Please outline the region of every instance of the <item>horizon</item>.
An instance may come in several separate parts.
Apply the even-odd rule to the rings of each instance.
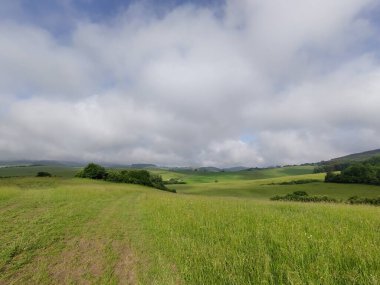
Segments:
[[[231,167],[239,166],[258,167],[312,163],[379,148],[380,128],[380,39],[380,3],[375,0],[300,1],[294,0],[283,3],[276,1],[189,0],[141,1],[103,0],[51,1],[3,0],[0,8],[0,160],[92,161],[119,164],[145,163],[159,165]]]
[[[349,157],[349,156],[367,154],[375,152],[380,152],[380,149],[374,149],[357,153],[353,153],[340,157],[334,157],[327,160],[316,161],[312,162],[308,162],[297,164],[279,164],[267,165],[259,167],[254,165],[223,165],[217,167],[213,165],[175,165],[155,164],[147,162],[136,162],[132,163],[124,162],[117,163],[104,161],[85,161],[49,160],[30,160],[26,159],[10,160],[0,160],[0,163],[10,163],[25,162],[32,163],[36,165],[35,163],[49,163],[68,164],[63,166],[68,166],[72,167],[72,164],[77,164],[81,166],[84,166],[90,163],[94,163],[102,165],[106,167],[131,167],[140,165],[144,165],[144,167],[150,166],[158,168],[164,168],[173,169],[177,168],[182,169],[211,168],[215,168],[221,170],[230,170],[235,168],[256,169],[263,169],[284,167],[293,166],[316,165],[316,164],[334,160]],[[14,166],[16,167],[21,166],[25,166],[22,164],[18,165],[14,165],[4,164],[5,165],[0,165],[0,167]]]

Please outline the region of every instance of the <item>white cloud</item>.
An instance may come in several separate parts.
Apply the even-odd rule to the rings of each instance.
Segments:
[[[351,0],[347,1],[254,1],[227,1],[223,17],[216,17],[212,10],[190,5],[176,8],[162,17],[144,14],[143,9],[137,5],[119,15],[114,21],[106,23],[92,23],[86,20],[76,19],[76,27],[67,40],[62,41],[42,28],[8,21],[0,22],[0,155],[4,159],[13,158],[97,160],[129,163],[138,162],[178,165],[266,165],[312,161],[328,158],[335,155],[377,147],[380,132],[379,117],[380,66],[373,48],[367,47],[367,42],[376,32],[370,21],[361,15],[374,1]],[[243,142],[239,138],[246,133],[257,138],[252,142]]]

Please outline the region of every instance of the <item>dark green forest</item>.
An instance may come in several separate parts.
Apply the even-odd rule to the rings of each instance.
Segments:
[[[380,185],[380,156],[376,156],[367,160],[363,162],[358,162],[350,163],[342,169],[340,173],[334,173],[333,170],[328,171],[325,178],[325,182],[344,183],[354,183],[376,185]]]

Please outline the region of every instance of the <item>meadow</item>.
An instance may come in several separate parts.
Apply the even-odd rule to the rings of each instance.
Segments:
[[[311,169],[295,167],[233,173],[201,173],[158,170],[165,179],[180,177],[188,183],[181,185],[169,185],[177,188],[177,195],[142,186],[72,178],[69,170],[62,171],[64,177],[41,178],[27,177],[0,178],[0,284],[380,284],[380,207],[337,204],[282,202],[269,201],[270,196],[288,193],[302,189],[311,194],[324,194],[342,199],[355,195],[376,197],[380,195],[380,186],[313,183],[294,185],[279,185],[275,183],[304,178],[323,179],[323,174],[311,174]],[[58,176],[58,169],[50,169],[51,173]]]
[[[276,195],[283,195],[297,191],[304,191],[311,195],[324,195],[341,200],[345,200],[355,195],[363,197],[374,198],[380,196],[380,187],[371,185],[345,184],[323,183],[324,174],[305,174],[307,175],[287,176],[274,178],[251,180],[239,180],[223,182],[197,183],[191,183],[180,185],[170,185],[176,189],[178,193],[193,195],[209,196],[250,198],[266,200]],[[299,180],[297,179],[310,179],[321,180],[318,182],[295,185],[279,185],[280,182]]]
[[[35,176],[39,172],[48,172],[56,176],[61,177],[70,178],[74,177],[77,172],[78,172],[79,168],[72,167],[58,166],[39,166],[28,166],[6,167],[0,167],[0,177],[16,177]]]

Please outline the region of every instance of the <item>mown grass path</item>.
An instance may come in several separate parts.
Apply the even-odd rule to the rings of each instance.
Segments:
[[[128,233],[134,231],[135,223],[135,201],[140,194],[132,189],[128,191],[118,185],[108,185],[104,183],[95,183],[87,184],[80,182],[76,185],[56,185],[47,183],[45,188],[39,184],[39,188],[34,187],[36,180],[22,179],[17,188],[2,189],[3,199],[0,200],[0,239],[2,247],[0,253],[0,284],[16,284],[30,283],[37,284],[69,284],[74,283],[87,284],[117,284],[122,280],[129,284],[137,284],[134,266],[136,262],[134,254],[130,246],[130,240]]]

